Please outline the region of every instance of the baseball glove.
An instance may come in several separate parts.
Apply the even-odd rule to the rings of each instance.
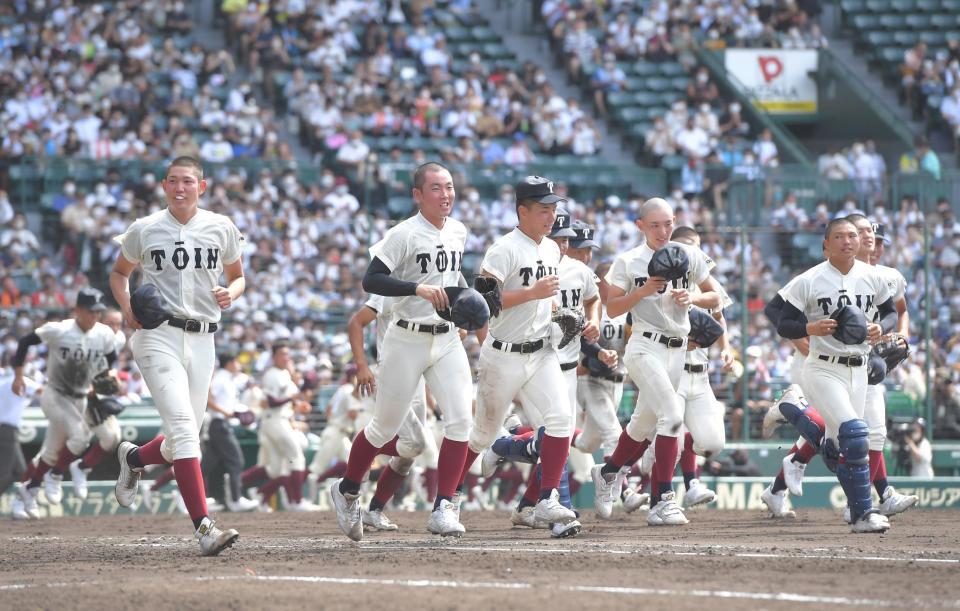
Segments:
[[[909,344],[904,336],[897,334],[893,334],[888,336],[882,341],[874,346],[873,353],[883,359],[886,364],[887,372],[891,371],[909,357],[910,351]]]
[[[130,301],[131,308],[136,319],[145,329],[154,329],[170,318],[165,299],[155,285],[150,283],[145,283],[136,289],[131,296]]]
[[[92,381],[92,386],[95,393],[99,395],[107,395],[112,396],[117,394],[120,389],[117,379],[106,371],[104,371],[97,375]]]
[[[579,311],[568,308],[559,308],[553,312],[552,321],[558,325],[562,333],[562,338],[557,347],[561,349],[567,345],[582,332],[586,323],[584,315]]]
[[[501,294],[501,289],[498,282],[493,278],[478,275],[474,281],[474,289],[481,294],[487,303],[490,317],[494,317],[498,316],[502,309]]]
[[[714,343],[723,335],[724,331],[723,326],[706,311],[697,307],[691,307],[689,313],[690,327],[689,338],[699,346],[705,348],[710,346]]]
[[[95,425],[101,423],[110,416],[117,416],[124,410],[125,406],[113,397],[104,397],[94,396],[88,399],[87,407],[90,411],[93,417]]]
[[[844,305],[832,314],[831,318],[837,321],[837,326],[832,336],[845,345],[854,345],[861,344],[866,341],[867,335],[867,322],[863,311],[852,305]]]

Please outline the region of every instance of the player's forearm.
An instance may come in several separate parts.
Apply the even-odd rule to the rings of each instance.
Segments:
[[[227,289],[232,302],[237,299],[245,293],[245,278],[243,275],[232,280],[228,285]]]
[[[592,300],[586,303],[586,321],[592,323],[599,328],[600,322],[600,300],[598,296]]]
[[[711,292],[699,293],[691,299],[691,303],[696,306],[705,309],[713,309],[719,307],[721,303],[721,297],[719,293],[714,291],[709,291]]]
[[[358,366],[368,366],[368,362],[366,356],[363,339],[363,330],[352,317],[347,327],[348,340],[350,345],[354,360]]]
[[[896,327],[896,332],[906,337],[909,337],[910,329],[910,316],[904,299],[901,299],[896,305],[896,309],[898,313],[898,319]]]
[[[129,277],[122,274],[116,271],[111,271],[109,279],[110,288],[115,300],[123,312],[129,311],[130,305]]]
[[[615,318],[627,312],[643,298],[637,290],[618,297],[609,297],[607,303],[607,315],[611,318]]]
[[[528,302],[537,299],[533,291],[532,287],[507,291],[503,291],[501,297],[502,309],[508,309]]]

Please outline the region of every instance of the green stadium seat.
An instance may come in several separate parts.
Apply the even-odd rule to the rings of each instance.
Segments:
[[[888,418],[896,416],[907,417],[914,417],[918,415],[916,406],[912,398],[902,391],[888,391],[886,394],[886,409]]]
[[[892,0],[891,5],[891,9],[897,12],[903,13],[908,15],[913,13],[915,9],[915,2],[912,0]]]
[[[661,162],[661,167],[670,172],[680,172],[687,162],[686,157],[682,155],[666,155]]]
[[[894,47],[886,47],[884,48],[878,49],[877,55],[879,60],[884,64],[889,64],[897,66],[903,61],[904,51],[902,48]]]
[[[636,122],[644,121],[647,118],[646,109],[638,107],[624,107],[616,109],[615,115],[619,120],[619,122],[625,125],[629,125]]]
[[[512,59],[514,56],[512,52],[506,46],[501,43],[487,43],[482,46],[481,55],[493,60],[504,59]]]
[[[904,16],[890,13],[891,14],[882,14],[879,18],[879,23],[881,27],[890,30],[902,30],[906,25],[906,20]]]
[[[471,32],[471,36],[474,40],[482,42],[500,42],[501,38],[491,27],[474,27]]]
[[[864,41],[869,45],[876,48],[884,47],[890,44],[894,41],[894,33],[880,30],[876,30],[874,31],[869,31],[864,34]]]
[[[628,92],[611,92],[607,94],[606,99],[607,104],[612,108],[626,106],[634,102],[635,94]]]
[[[925,30],[931,26],[931,15],[920,13],[915,13],[913,14],[908,14],[905,18],[907,27],[913,30]]]
[[[449,27],[444,30],[444,36],[448,42],[455,42],[468,41],[473,39],[470,28],[456,26],[454,27]]]
[[[673,89],[679,91],[686,91],[687,86],[690,81],[689,77],[685,76],[680,76],[671,78],[671,84]]]
[[[413,209],[413,202],[408,196],[400,196],[398,197],[391,197],[387,203],[387,210],[392,218],[403,218],[410,215]]]
[[[650,62],[640,61],[632,64],[632,73],[640,77],[648,77],[660,74],[659,67],[657,64]]]
[[[659,95],[648,92],[638,92],[633,95],[633,100],[636,105],[647,107],[657,106],[659,102]]]
[[[661,75],[670,77],[686,75],[687,72],[683,65],[678,62],[664,62],[659,65],[659,72]]]
[[[955,14],[960,13],[960,0],[941,0],[940,5],[941,9],[948,12]]]
[[[865,32],[870,30],[874,30],[880,27],[879,23],[880,19],[878,15],[868,14],[861,14],[853,16],[853,25],[855,29],[861,32]]]
[[[893,32],[893,39],[896,44],[906,46],[913,46],[919,41],[919,32],[911,30],[906,30],[902,31]]]
[[[858,14],[864,11],[866,7],[866,3],[865,0],[841,0],[840,7],[844,14]]]
[[[866,10],[872,13],[882,14],[888,12],[892,9],[892,4],[891,0],[866,0]]]
[[[919,12],[932,13],[938,11],[940,8],[940,4],[939,0],[915,0],[914,7],[915,11]]]
[[[671,79],[659,77],[652,77],[647,80],[647,89],[656,92],[663,92],[672,89]]]
[[[919,35],[920,40],[930,46],[943,46],[946,42],[946,33],[939,31],[922,31]]]

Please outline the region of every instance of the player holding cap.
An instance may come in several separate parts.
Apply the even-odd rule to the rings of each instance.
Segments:
[[[42,481],[48,503],[56,505],[62,501],[62,476],[73,461],[87,449],[90,431],[83,417],[94,377],[112,367],[125,341],[122,333],[116,333],[98,321],[106,306],[103,302],[103,294],[98,290],[88,287],[79,291],[73,318],[47,323],[21,338],[12,361],[15,376],[11,386],[13,393],[23,396],[25,389],[23,367],[29,347],[41,343],[46,344],[48,349],[47,372],[47,385],[41,396],[41,407],[49,423],[42,447],[36,461],[31,464],[22,480],[27,484],[19,488],[18,492],[29,517],[38,517],[36,498]]]
[[[630,311],[633,330],[623,358],[630,376],[638,388],[638,400],[633,416],[621,436],[613,455],[602,465],[596,465],[591,472],[595,487],[595,508],[599,517],[607,520],[612,513],[612,506],[620,491],[619,469],[639,459],[654,438],[655,465],[648,525],[686,524],[687,520],[675,500],[671,482],[679,450],[679,432],[683,424],[684,403],[677,391],[682,374],[690,325],[688,312],[691,305],[707,308],[719,306],[718,286],[709,274],[714,264],[701,250],[670,241],[674,226],[673,208],[664,199],[654,198],[642,204],[637,225],[645,237],[643,244],[617,257],[606,278],[610,286],[607,304],[608,316],[615,317]],[[689,261],[684,272],[673,281],[650,275],[649,270],[655,253],[669,255],[664,258]],[[699,287],[700,292],[694,295],[688,290],[690,286]]]
[[[136,330],[129,342],[133,355],[154,400],[163,424],[163,433],[140,448],[126,441],[117,448],[121,471],[115,491],[119,505],[129,507],[136,497],[140,475],[146,465],[172,463],[178,486],[191,518],[203,555],[216,555],[234,543],[240,534],[234,529],[222,531],[208,515],[200,462],[200,432],[215,364],[214,332],[218,329],[222,312],[244,293],[245,285],[242,263],[243,236],[228,217],[198,208],[199,197],[207,190],[201,163],[190,157],[178,157],[168,165],[163,183],[168,208],[135,221],[118,239],[122,247],[110,276],[111,290],[129,325]],[[145,282],[156,286],[172,316],[154,329],[144,329],[131,308],[129,277],[139,266]],[[222,274],[228,286],[218,285]]]
[[[503,311],[490,319],[489,332],[481,347],[477,396],[477,411],[461,482],[475,457],[493,444],[514,398],[522,394],[526,414],[546,428],[540,447],[541,474],[539,498],[534,510],[534,519],[549,524],[567,524],[576,520],[576,514],[559,503],[558,487],[568,454],[573,424],[569,398],[557,351],[550,347],[550,339],[554,301],[560,289],[559,269],[562,253],[556,242],[544,238],[552,232],[557,215],[556,205],[564,199],[553,192],[553,182],[539,176],[529,176],[515,186],[518,226],[511,232],[497,239],[486,253],[480,267],[480,275],[495,282],[501,287]]]
[[[450,301],[444,288],[466,284],[460,272],[467,235],[466,226],[450,217],[456,197],[452,176],[445,167],[437,163],[428,163],[417,168],[413,180],[412,194],[420,212],[389,230],[383,240],[371,249],[372,260],[363,279],[363,289],[370,293],[397,298],[394,304],[394,321],[386,332],[380,357],[381,374],[372,421],[357,436],[352,446],[345,476],[330,492],[341,530],[354,541],[362,540],[363,526],[359,500],[359,487],[373,461],[383,447],[395,439],[406,417],[421,377],[425,378],[444,413],[444,439],[440,448],[438,494],[426,529],[435,534],[459,536],[465,531],[454,511],[452,500],[462,472],[469,434],[472,404],[472,379],[466,353],[455,326],[442,318],[437,312],[449,307]]]
[[[860,235],[854,223],[843,218],[832,220],[825,229],[824,249],[827,260],[795,278],[781,293],[785,301],[777,325],[778,334],[790,340],[810,336],[810,347],[803,371],[803,388],[824,418],[826,429],[822,450],[825,462],[836,469],[838,479],[846,494],[851,513],[852,533],[883,532],[889,528],[889,521],[873,507],[870,492],[869,443],[870,428],[863,419],[867,384],[867,358],[871,344],[894,328],[897,318],[891,291],[884,276],[869,265],[856,259],[860,246]]]

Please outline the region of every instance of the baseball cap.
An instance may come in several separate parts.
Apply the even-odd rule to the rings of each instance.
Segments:
[[[515,189],[515,195],[517,202],[532,199],[542,204],[553,204],[562,201],[566,201],[565,198],[554,193],[554,182],[543,177],[534,175],[535,176],[528,176],[516,184]]]
[[[107,309],[106,305],[103,302],[104,296],[102,292],[92,287],[85,287],[78,292],[76,306],[82,308],[92,311],[103,311]]]
[[[599,246],[593,239],[595,236],[595,229],[584,222],[579,220],[574,220],[571,226],[576,236],[570,239],[569,247],[574,248],[599,248]]]
[[[892,242],[891,238],[887,234],[887,230],[884,224],[877,223],[873,223],[873,227],[874,233],[876,238],[881,239],[884,245],[887,246],[891,244]]]
[[[553,238],[572,238],[576,237],[576,233],[571,228],[571,216],[566,210],[559,208],[556,211],[556,218],[550,233],[548,237]]]

